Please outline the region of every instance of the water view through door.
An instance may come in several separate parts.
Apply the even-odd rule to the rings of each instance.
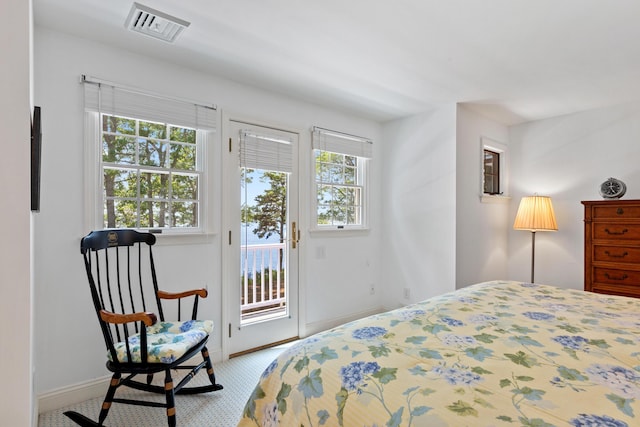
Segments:
[[[240,249],[241,309],[241,326],[257,322],[288,315],[288,282],[287,261],[288,257],[286,240],[287,236],[287,190],[288,173],[242,167],[241,172],[241,245]]]
[[[229,354],[232,355],[297,337],[298,333],[298,295],[297,276],[298,272],[297,187],[297,134],[241,122],[230,121],[229,161],[236,164],[229,168],[231,185],[235,187],[234,208],[229,210],[231,229],[230,236],[239,235],[238,239],[230,238],[229,251],[232,267],[228,275],[230,320],[229,325]],[[232,196],[233,189],[229,187],[228,193]]]

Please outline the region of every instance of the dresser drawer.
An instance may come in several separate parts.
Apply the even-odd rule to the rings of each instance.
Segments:
[[[594,267],[593,270],[593,276],[594,282],[618,285],[631,285],[640,287],[640,271],[626,270],[622,270],[610,268]]]
[[[593,228],[593,239],[613,239],[622,241],[633,240],[640,240],[640,224],[608,223],[599,223],[595,222],[592,224]]]
[[[636,205],[622,206],[594,206],[592,213],[594,219],[620,219],[631,218],[636,219],[640,217],[640,204]]]
[[[606,245],[594,245],[593,262],[607,262],[636,264],[640,263],[640,247],[630,247]]]
[[[617,295],[631,297],[640,298],[640,287],[636,286],[628,286],[600,284],[595,284],[591,290],[593,292],[610,295]]]

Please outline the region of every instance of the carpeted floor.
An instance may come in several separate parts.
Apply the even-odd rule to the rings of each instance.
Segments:
[[[289,345],[286,345],[263,350],[228,360],[214,365],[217,381],[224,386],[224,390],[200,395],[184,396],[176,396],[177,425],[181,427],[235,427],[240,418],[245,404],[260,376],[272,360]],[[113,404],[105,423],[108,427],[158,427],[167,425],[165,409],[118,404]],[[76,425],[62,413],[72,409],[96,421],[104,397],[88,400],[72,406],[40,414],[38,427],[70,427]],[[202,372],[189,385],[206,384],[207,378]],[[126,394],[140,396],[142,392],[124,390],[115,396],[122,397]],[[148,396],[149,392],[142,395]],[[156,397],[163,399],[161,395]]]

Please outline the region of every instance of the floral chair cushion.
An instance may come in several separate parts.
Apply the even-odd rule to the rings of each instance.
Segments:
[[[181,357],[192,348],[213,331],[213,322],[209,320],[190,320],[182,322],[159,322],[147,328],[147,333],[148,363],[170,363]],[[132,336],[128,339],[131,351],[132,362],[137,363],[141,362],[141,355],[140,336],[137,334]],[[124,342],[120,342],[115,344],[118,360],[124,363],[128,362],[127,350]],[[110,351],[107,356],[110,361],[113,361]]]

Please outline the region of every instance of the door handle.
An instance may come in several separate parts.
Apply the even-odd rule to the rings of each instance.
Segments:
[[[292,249],[296,249],[300,239],[300,232],[297,228],[297,224],[294,220],[291,224],[291,239]]]

